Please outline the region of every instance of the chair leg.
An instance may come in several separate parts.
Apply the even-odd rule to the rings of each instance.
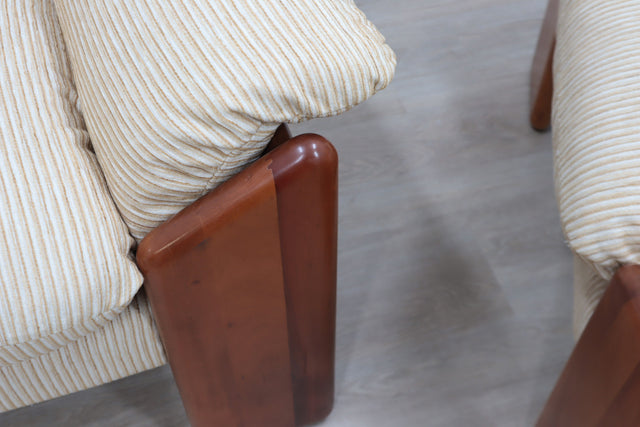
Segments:
[[[323,137],[302,135],[277,148],[149,234],[138,247],[138,263],[145,276],[145,288],[153,307],[155,319],[189,419],[193,427],[245,425],[291,427],[319,421],[329,413],[333,404],[337,230],[337,157],[332,146]]]
[[[537,423],[537,427],[558,426],[640,426],[640,407],[637,403],[640,399],[640,266],[625,266],[620,269],[613,279],[578,342],[553,390]]]
[[[551,119],[551,109],[553,89],[553,80],[552,76],[553,60],[555,45],[555,34],[558,12],[558,0],[549,0],[546,11],[531,69],[530,92],[530,123],[533,128],[540,131],[544,131],[550,127]]]
[[[296,425],[304,425],[319,422],[329,414],[333,406],[334,380],[337,250],[337,152],[324,138],[313,135],[303,135],[293,139],[300,141],[295,150],[289,147],[290,156],[273,156],[272,169],[276,183],[282,252],[292,370]],[[292,168],[287,166],[303,157],[308,163],[308,167]]]

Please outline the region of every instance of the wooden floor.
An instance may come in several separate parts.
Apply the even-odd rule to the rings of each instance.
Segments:
[[[399,57],[396,79],[389,88],[365,104],[337,118],[319,120],[292,127],[295,133],[311,131],[323,134],[337,145],[341,158],[339,277],[337,344],[337,405],[323,427],[486,426],[532,426],[573,344],[571,334],[571,257],[563,243],[554,200],[550,136],[531,131],[527,123],[528,71],[546,0],[360,0],[356,1],[383,32]],[[164,367],[81,393],[0,415],[0,426],[186,426],[185,416],[168,368]]]

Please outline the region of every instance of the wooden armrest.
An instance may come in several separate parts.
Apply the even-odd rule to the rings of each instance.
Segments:
[[[640,331],[640,266],[623,266],[615,275],[581,336],[552,392],[538,421],[537,426],[578,426],[582,427],[595,426],[640,426]]]
[[[334,380],[336,263],[337,245],[337,153],[329,142],[317,135],[301,135],[284,143],[150,233],[140,244],[137,255],[138,264],[145,277],[145,288],[152,305],[156,322],[190,421],[194,426],[229,425],[293,426],[316,422],[327,416],[332,407]]]

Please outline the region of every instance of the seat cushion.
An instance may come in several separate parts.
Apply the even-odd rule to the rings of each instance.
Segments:
[[[89,139],[77,106],[77,98],[52,2],[45,0],[2,1],[0,8],[0,366],[16,363],[56,349],[100,328],[127,306],[142,282],[140,274],[128,255],[133,242],[112,201],[95,157],[89,150]]]
[[[58,0],[56,4],[71,59],[87,127],[113,197],[133,236],[139,239],[162,222],[236,172],[259,155],[281,122],[294,122],[342,113],[389,84],[394,71],[395,56],[380,34],[351,0],[260,0],[246,1],[228,0],[138,1]]]
[[[120,315],[103,327],[67,345],[56,350],[25,361],[0,368],[0,412],[11,410],[69,394],[96,386],[166,364],[164,351],[152,317],[150,306],[144,293],[139,293]],[[125,420],[111,419],[110,425],[127,425]]]
[[[640,3],[632,0],[597,1],[593,0],[561,0],[554,63],[553,137],[557,201],[566,238],[573,251],[604,279],[609,279],[621,264],[640,263],[640,40],[637,33],[640,20]]]

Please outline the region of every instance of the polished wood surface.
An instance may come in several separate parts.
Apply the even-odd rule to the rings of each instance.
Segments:
[[[337,199],[337,155],[330,143],[317,135],[301,135],[280,146],[149,234],[138,249],[138,263],[145,276],[145,288],[152,304],[159,331],[189,418],[193,426],[293,426],[316,422],[326,417],[332,408],[334,367]]]
[[[620,269],[611,282],[571,355],[537,423],[537,427],[566,426],[586,427],[593,426],[638,426],[640,419],[640,322],[640,266],[625,266]]]
[[[192,426],[295,426],[294,417],[285,301],[275,185],[267,163],[261,161],[246,174],[241,174],[154,231],[141,243],[138,253],[138,263],[145,277],[145,286],[176,382]]]
[[[267,156],[272,158],[271,167],[275,180],[280,228],[289,335],[290,342],[296,421],[299,426],[317,422],[325,418],[333,408],[334,386],[337,245],[337,193],[338,187],[337,172],[338,160],[336,151],[328,141],[316,135],[301,135]]]
[[[531,70],[530,85],[530,124],[534,129],[542,131],[548,129],[551,124],[551,117],[553,86],[553,78],[552,74],[556,27],[558,14],[558,0],[549,0],[548,2],[542,27],[540,32]]]
[[[635,367],[633,372],[628,378],[623,387],[617,395],[615,399],[608,408],[606,412],[597,425],[599,427],[608,427],[612,426],[621,427],[635,427],[640,426],[640,364]]]

